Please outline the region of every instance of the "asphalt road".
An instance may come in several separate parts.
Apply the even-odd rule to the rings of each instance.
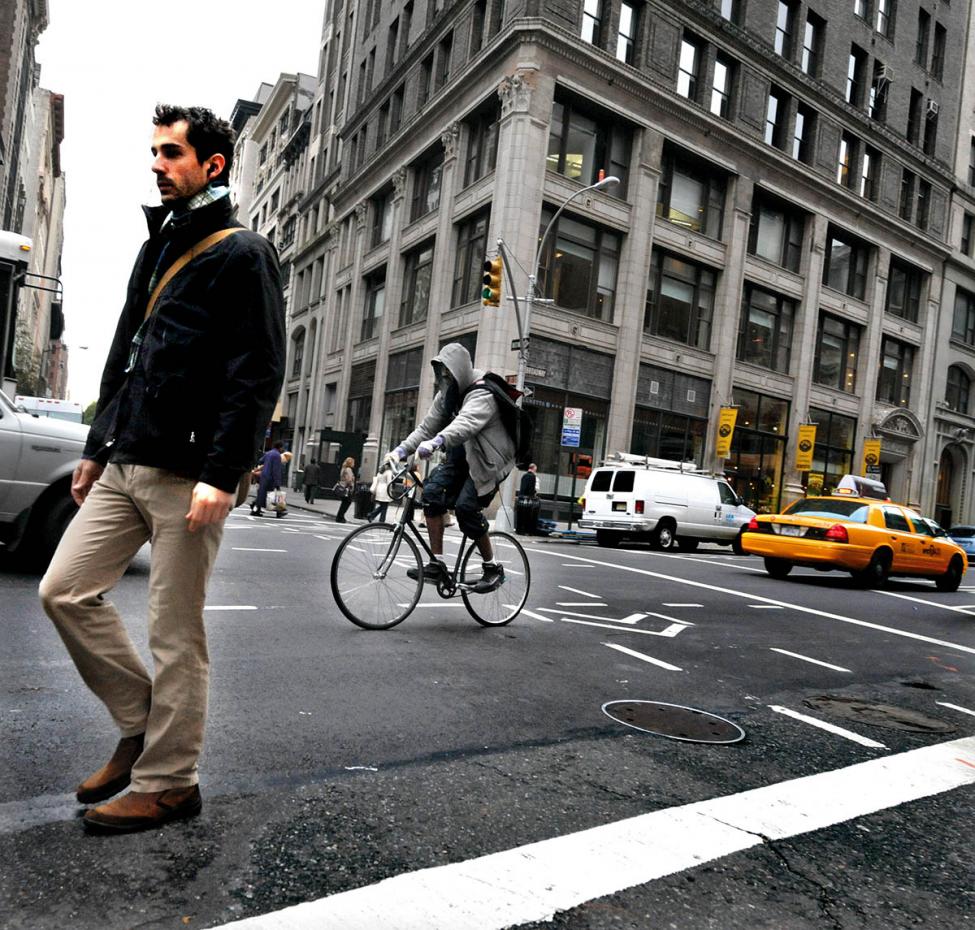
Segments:
[[[938,593],[931,583],[894,580],[882,591],[857,591],[846,576],[797,571],[785,582],[767,578],[759,560],[714,547],[689,555],[527,540],[533,576],[528,610],[507,628],[481,629],[457,602],[427,596],[412,617],[389,632],[360,631],[339,615],[327,587],[330,559],[347,528],[297,511],[280,521],[232,515],[209,595],[208,627],[213,668],[208,738],[202,763],[204,811],[199,819],[146,834],[109,838],[84,835],[72,787],[108,756],[116,738],[104,711],[86,691],[36,599],[37,578],[0,568],[0,614],[6,647],[0,657],[4,765],[0,769],[0,925],[12,928],[212,927],[311,901],[310,910],[284,913],[274,927],[455,927],[666,928],[961,927],[975,924],[975,858],[970,840],[975,824],[975,575],[955,594]],[[701,708],[738,724],[747,737],[732,745],[703,745],[646,734],[610,720],[601,708],[614,700],[649,700]],[[144,651],[148,550],[143,551],[112,596]],[[843,702],[816,703],[822,697],[851,698],[890,709],[843,717]],[[902,730],[904,711],[921,715],[935,731]],[[472,893],[455,868],[475,870]],[[359,922],[339,917],[347,900]],[[802,820],[779,815],[799,806]],[[619,825],[643,831],[635,841]]]

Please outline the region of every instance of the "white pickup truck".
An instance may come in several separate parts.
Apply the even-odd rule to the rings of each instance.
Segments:
[[[80,461],[88,430],[88,426],[49,417],[37,417],[18,409],[4,393],[0,391],[0,550],[11,552],[38,567],[46,566],[64,530],[78,509],[70,496],[70,477]]]

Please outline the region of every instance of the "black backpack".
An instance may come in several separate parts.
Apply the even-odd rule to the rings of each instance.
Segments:
[[[532,460],[532,453],[534,426],[531,416],[523,407],[519,407],[517,401],[523,394],[496,373],[486,372],[481,380],[475,382],[465,391],[465,395],[473,390],[480,389],[488,390],[496,400],[502,423],[514,443],[515,449],[514,464],[521,469],[526,469]]]

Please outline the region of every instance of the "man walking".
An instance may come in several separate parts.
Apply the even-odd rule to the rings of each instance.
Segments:
[[[306,502],[313,505],[315,501],[316,494],[320,480],[320,469],[316,459],[311,459],[304,471],[303,479],[304,495]]]
[[[238,485],[254,462],[284,377],[284,319],[279,266],[274,249],[265,239],[237,224],[228,186],[235,139],[231,127],[207,109],[158,106],[153,120],[152,167],[163,203],[145,210],[150,234],[137,259],[102,379],[100,395],[83,458],[72,479],[72,495],[81,508],[66,532],[40,587],[40,597],[88,687],[104,702],[122,737],[110,761],[78,786],[77,797],[84,805],[106,801],[131,783],[131,792],[85,813],[85,826],[106,831],[133,831],[192,816],[201,810],[197,762],[203,743],[209,667],[203,615],[206,587]],[[147,671],[107,596],[143,543],[152,542],[148,618],[154,676]]]

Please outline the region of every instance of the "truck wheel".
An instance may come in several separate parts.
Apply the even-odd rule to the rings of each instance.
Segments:
[[[617,532],[602,530],[597,530],[596,533],[597,544],[601,547],[610,548],[615,548],[619,546],[621,539],[621,534]]]
[[[699,541],[698,539],[689,537],[677,537],[677,543],[678,549],[682,552],[693,552],[698,549]]]
[[[742,540],[743,533],[740,531],[735,537],[732,542],[732,549],[735,555],[747,555],[748,553],[744,550]]]
[[[17,550],[18,560],[27,567],[42,571],[46,569],[67,527],[78,511],[78,507],[69,495],[57,495],[40,502],[40,511],[32,514],[26,537]]]
[[[781,580],[786,578],[793,568],[793,563],[787,560],[778,558],[767,557],[763,560],[765,568],[770,577]]]
[[[672,523],[662,520],[651,534],[650,541],[650,545],[651,549],[660,550],[667,550],[671,548],[674,543],[675,535],[675,528]]]
[[[935,578],[936,587],[939,591],[948,592],[953,592],[957,590],[963,577],[962,563],[960,557],[956,556],[951,559],[947,569],[943,574]]]

